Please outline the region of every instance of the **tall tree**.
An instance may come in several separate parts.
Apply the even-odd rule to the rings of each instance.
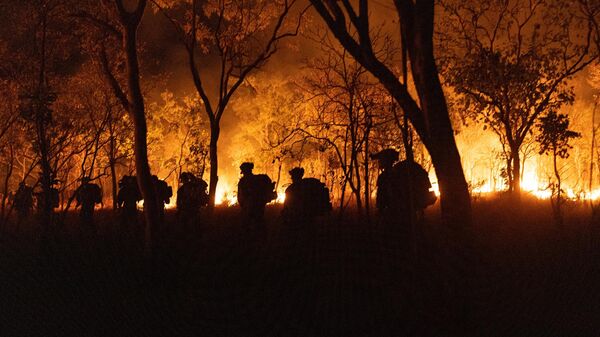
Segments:
[[[12,25],[4,30],[1,38],[4,42],[3,60],[0,72],[0,78],[10,81],[19,93],[20,103],[19,114],[14,111],[13,116],[18,115],[29,125],[34,147],[39,156],[39,165],[41,173],[39,181],[42,191],[39,195],[42,207],[41,217],[44,233],[49,233],[51,222],[52,206],[50,202],[51,190],[56,171],[52,164],[52,160],[58,152],[57,148],[64,144],[55,137],[53,127],[57,125],[53,106],[59,96],[55,89],[58,85],[70,72],[77,56],[75,45],[75,37],[71,35],[65,27],[70,23],[68,17],[70,1],[65,0],[32,0],[28,1],[8,1],[0,5],[0,12],[12,21],[22,23],[18,25]]]
[[[484,5],[477,1],[463,1],[447,0],[442,2],[445,13],[440,34],[440,49],[444,50],[443,72],[447,81],[462,97],[462,108],[474,119],[481,122],[498,136],[504,152],[509,187],[518,197],[520,190],[523,145],[529,141],[535,125],[541,115],[550,110],[558,110],[561,106],[574,102],[574,92],[568,81],[576,74],[598,58],[598,53],[593,47],[595,28],[583,17],[580,6],[574,2],[554,0],[538,0],[532,1],[514,0],[491,2]]]
[[[187,52],[190,72],[196,89],[202,100],[210,125],[210,141],[209,145],[210,173],[209,192],[210,206],[214,207],[216,190],[218,179],[218,142],[221,130],[221,120],[233,95],[244,82],[247,76],[264,65],[277,52],[280,41],[288,37],[296,36],[300,27],[300,19],[304,11],[300,11],[297,21],[288,29],[286,22],[296,4],[297,0],[282,0],[270,1],[266,0],[252,1],[211,0],[207,1],[189,0],[154,0],[152,1],[171,22],[179,34]],[[217,65],[216,83],[212,87],[209,81],[210,71],[202,66],[214,59]]]
[[[138,0],[132,10],[128,10],[123,0],[103,0],[104,6],[112,10],[116,17],[120,28],[116,30],[107,21],[99,20],[95,17],[87,16],[93,23],[121,39],[122,45],[122,52],[125,56],[126,70],[126,85],[121,85],[110,66],[105,46],[101,46],[98,52],[103,71],[116,96],[132,119],[134,128],[134,152],[137,181],[144,200],[145,227],[144,238],[146,252],[150,254],[153,243],[153,235],[159,227],[161,221],[159,203],[153,182],[148,160],[147,127],[144,98],[142,92],[140,80],[140,70],[138,56],[137,32],[147,4],[147,0]]]
[[[407,82],[400,81],[392,69],[393,66],[382,61],[375,51],[370,32],[369,2],[365,0],[358,1],[358,10],[347,0],[338,1],[310,0],[314,7],[341,44],[358,62],[372,73],[385,87],[399,104],[426,147],[431,157],[439,183],[441,195],[441,204],[443,219],[447,225],[457,228],[469,227],[471,223],[471,206],[467,183],[465,179],[449,116],[446,102],[439,78],[433,47],[434,15],[434,0],[395,0],[394,4],[400,21],[400,36],[405,48],[412,75],[412,82],[416,89],[417,97],[413,97],[409,92]]]

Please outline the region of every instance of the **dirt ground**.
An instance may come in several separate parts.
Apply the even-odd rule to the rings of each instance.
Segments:
[[[79,231],[77,215],[71,215],[57,233],[45,241],[40,238],[41,231],[33,220],[17,229],[14,223],[6,224],[0,237],[0,336],[452,336],[597,336],[600,329],[600,226],[595,226],[585,205],[569,204],[565,225],[561,229],[553,224],[546,201],[524,200],[520,208],[503,199],[479,200],[474,203],[474,226],[470,240],[458,238],[440,224],[438,208],[428,211],[411,244],[404,237],[382,225],[375,216],[370,222],[348,213],[341,221],[335,212],[311,225],[291,229],[279,220],[279,207],[268,207],[265,228],[250,228],[241,222],[236,208],[218,208],[212,221],[204,219],[187,227],[180,224],[174,212],[167,213],[167,223],[158,236],[153,258],[144,257],[140,234],[125,235],[111,211],[97,213],[98,235]]]

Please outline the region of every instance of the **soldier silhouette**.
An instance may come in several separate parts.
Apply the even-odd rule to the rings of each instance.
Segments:
[[[158,205],[161,218],[161,222],[164,222],[165,214],[165,205],[170,203],[170,199],[173,195],[172,187],[167,184],[165,180],[161,180],[154,174],[152,177],[156,193],[158,200]]]
[[[94,209],[96,204],[100,204],[102,201],[102,193],[100,187],[94,183],[90,183],[91,179],[88,177],[83,177],[81,180],[82,183],[75,193],[77,202],[76,207],[81,207],[80,214],[81,228],[88,228],[93,235],[97,232],[94,224]]]
[[[286,195],[282,215],[285,221],[292,224],[305,223],[309,223],[313,222],[316,216],[322,215],[331,210],[331,204],[329,198],[329,191],[322,182],[315,178],[303,178],[304,174],[304,169],[300,167],[296,167],[289,171],[293,183],[285,190]]]
[[[34,193],[36,201],[36,205],[38,213],[43,213],[45,208],[46,202],[50,203],[50,209],[58,208],[60,205],[60,200],[59,191],[56,186],[61,182],[57,179],[52,179],[50,183],[49,190],[49,198],[48,202],[43,189],[41,186],[41,177],[36,186],[40,186],[38,191]]]
[[[25,184],[25,182],[20,182],[17,190],[14,196],[14,206],[16,209],[18,218],[17,225],[20,225],[28,217],[31,210],[33,206],[33,188]]]
[[[254,163],[249,162],[245,162],[240,165],[241,174],[243,175],[238,184],[238,191],[237,195],[239,204],[241,208],[243,220],[249,224],[256,225],[262,224],[264,220],[264,213],[266,204],[276,198],[276,194],[273,189],[275,184],[266,174],[261,174],[257,175],[253,174]]]
[[[285,221],[289,223],[295,223],[301,221],[304,215],[305,203],[304,196],[302,192],[302,180],[304,173],[304,168],[296,167],[289,171],[293,183],[287,187],[285,191],[285,197],[282,215]]]
[[[206,206],[208,204],[207,183],[190,172],[181,172],[180,179],[181,185],[178,190],[176,202],[179,222],[186,226],[194,221],[198,217],[198,212],[202,206]]]
[[[374,159],[378,160],[382,171],[377,180],[377,189],[376,204],[380,214],[380,218],[387,224],[399,224],[403,227],[407,227],[422,218],[423,210],[428,206],[434,203],[436,199],[435,194],[430,190],[431,186],[427,172],[417,163],[411,159],[407,159],[395,164],[398,159],[398,152],[392,149],[386,149],[371,156]]]
[[[381,216],[387,217],[394,211],[396,198],[394,188],[394,179],[393,166],[400,156],[398,151],[391,149],[386,149],[370,156],[371,158],[378,161],[381,172],[378,177],[377,182],[376,202],[376,206],[379,211]]]
[[[412,221],[418,221],[422,220],[425,208],[435,203],[437,198],[434,192],[430,190],[432,186],[427,172],[423,167],[410,158],[395,164],[393,168],[396,178],[395,182],[397,186],[395,189],[401,191],[399,197],[409,202],[401,203],[402,212],[409,215]],[[399,188],[400,185],[405,188]]]
[[[118,205],[120,209],[120,223],[123,234],[129,231],[131,225],[135,226],[137,223],[137,202],[143,199],[137,183],[135,176],[124,175],[119,182],[119,189],[117,197],[118,199]]]
[[[322,182],[315,178],[303,178],[304,174],[304,169],[300,167],[296,167],[289,171],[293,183],[286,189],[285,194],[284,206],[282,212],[282,218],[287,226],[286,230],[288,238],[293,247],[307,250],[307,252],[311,252],[316,234],[316,227],[315,218],[326,213],[332,209],[329,197],[329,191]]]

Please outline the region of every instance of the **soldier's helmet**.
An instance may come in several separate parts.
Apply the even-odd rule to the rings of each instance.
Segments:
[[[300,167],[296,167],[289,171],[289,173],[293,181],[301,180],[303,177],[304,173],[304,169]]]
[[[180,182],[184,184],[192,181],[192,178],[191,173],[187,172],[182,172],[180,175]]]
[[[118,182],[119,188],[122,188],[129,183],[129,177],[128,175],[124,175]]]
[[[371,155],[371,159],[377,160],[382,167],[389,166],[393,165],[399,158],[399,152],[393,149],[385,149],[377,153]]]
[[[246,174],[251,173],[254,167],[254,164],[251,162],[245,162],[240,165],[240,169],[242,174]]]

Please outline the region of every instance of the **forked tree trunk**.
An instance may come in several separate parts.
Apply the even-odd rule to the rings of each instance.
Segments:
[[[113,210],[118,210],[118,185],[116,173],[116,161],[115,156],[116,148],[116,144],[114,133],[114,129],[112,128],[112,124],[109,124],[110,137],[109,146],[109,150],[108,155],[110,172],[111,178],[112,200],[112,204]]]
[[[369,147],[370,127],[367,127],[365,139],[364,154],[364,192],[365,212],[367,221],[370,221],[370,175],[369,168],[370,170],[369,159]]]
[[[209,194],[209,205],[210,209],[214,208],[216,200],[216,191],[218,180],[218,141],[220,134],[220,128],[218,124],[211,122],[211,129],[209,149],[210,171]]]
[[[467,183],[463,171],[459,152],[457,148],[445,98],[439,78],[433,52],[432,32],[433,28],[433,22],[430,27],[426,24],[422,27],[412,27],[414,34],[412,42],[407,44],[414,82],[419,96],[422,111],[426,119],[425,130],[417,130],[431,157],[438,181],[441,196],[441,207],[443,219],[446,224],[455,228],[468,228],[471,224],[471,206]]]
[[[44,200],[41,211],[41,222],[43,234],[43,239],[47,239],[52,229],[52,215],[53,211],[52,202],[52,193],[51,189],[52,185],[52,169],[49,161],[48,142],[46,135],[46,131],[45,124],[41,117],[38,117],[37,126],[38,135],[37,135],[40,154],[40,164],[42,168],[42,176],[41,183],[43,200]]]
[[[562,183],[560,174],[557,163],[557,158],[558,156],[556,146],[553,150],[553,166],[555,177],[557,180],[557,186],[555,206],[554,212],[555,214],[555,219],[557,226],[561,227],[563,223],[562,208],[561,210],[562,202],[562,193],[561,189],[562,187]]]
[[[153,182],[148,161],[147,146],[147,126],[145,116],[145,112],[144,101],[141,89],[139,78],[140,77],[136,43],[137,35],[137,24],[126,23],[124,38],[124,45],[126,53],[127,69],[127,78],[129,90],[130,114],[134,124],[134,149],[137,180],[141,193],[144,199],[144,212],[146,221],[144,235],[145,248],[147,253],[151,252],[153,244],[153,234],[160,226],[161,219],[157,195]]]
[[[116,170],[115,165],[114,158],[111,158],[109,163],[110,167],[112,196],[112,204],[113,210],[119,209],[118,208],[118,184],[116,174]]]
[[[511,190],[516,200],[520,200],[521,186],[521,160],[518,148],[513,150],[511,150],[512,158],[513,156],[512,163],[512,183]]]
[[[3,181],[4,185],[1,205],[0,216],[0,232],[2,232],[4,224],[8,222],[8,218],[6,210],[7,200],[9,193],[9,183],[13,173],[14,167],[14,150],[12,145],[9,145],[9,160],[6,164],[6,174]]]

